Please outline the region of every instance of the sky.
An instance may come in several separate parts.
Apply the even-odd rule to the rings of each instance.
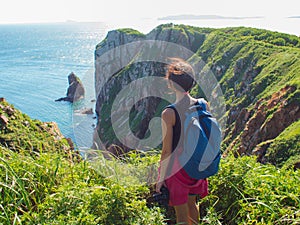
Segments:
[[[29,23],[52,22],[63,22],[67,20],[82,21],[99,21],[103,22],[114,21],[139,20],[147,18],[157,18],[165,16],[185,14],[206,15],[235,16],[260,16],[281,18],[291,16],[300,16],[299,0],[243,0],[187,0],[183,1],[173,0],[150,0],[146,1],[140,0],[126,0],[122,1],[106,0],[23,0],[10,0],[1,3],[0,14],[0,23]]]

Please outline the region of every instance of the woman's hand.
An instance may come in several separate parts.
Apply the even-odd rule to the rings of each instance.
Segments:
[[[160,191],[162,186],[165,186],[165,182],[164,181],[160,181],[156,183],[156,192],[161,193],[161,191]]]

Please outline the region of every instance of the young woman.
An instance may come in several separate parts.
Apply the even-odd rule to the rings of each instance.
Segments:
[[[166,186],[169,191],[169,205],[174,206],[176,214],[176,222],[179,224],[199,224],[199,210],[196,203],[197,194],[202,198],[208,194],[208,184],[207,180],[197,180],[190,177],[178,163],[177,156],[183,149],[182,145],[183,139],[182,121],[184,121],[184,113],[186,109],[194,104],[198,104],[198,100],[190,96],[188,92],[193,86],[194,82],[194,71],[191,65],[182,59],[176,58],[172,58],[170,63],[167,68],[166,77],[168,80],[170,89],[176,93],[176,100],[172,107],[167,107],[162,113],[162,127],[163,141],[160,165],[158,181],[156,185],[156,191],[159,192],[162,186]]]

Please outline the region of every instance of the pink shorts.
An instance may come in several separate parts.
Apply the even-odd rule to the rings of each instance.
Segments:
[[[184,204],[188,202],[188,194],[192,195],[197,194],[195,195],[200,195],[201,199],[208,195],[208,183],[207,179],[202,180],[198,180],[190,177],[189,176],[184,170],[185,169],[180,169],[179,171],[172,176],[165,180],[166,185],[169,191],[169,204],[170,206],[174,206]]]

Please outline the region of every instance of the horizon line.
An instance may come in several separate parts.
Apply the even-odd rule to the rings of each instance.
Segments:
[[[205,14],[198,15],[192,14],[177,14],[175,15],[170,15],[161,17],[151,18],[140,18],[140,20],[193,20],[224,20],[228,19],[232,20],[236,20],[255,19],[264,19],[271,18],[273,17],[267,16],[247,16],[243,17],[235,16],[224,16],[209,14],[211,15]],[[63,21],[42,21],[44,20],[38,21],[14,21],[0,22],[0,25],[6,25],[37,24],[44,24],[65,23],[103,23],[116,22],[118,21],[100,20],[86,20],[88,21],[82,20],[67,19]],[[300,15],[292,15],[290,16],[279,17],[282,19],[300,19]],[[183,18],[186,17],[188,18]]]

